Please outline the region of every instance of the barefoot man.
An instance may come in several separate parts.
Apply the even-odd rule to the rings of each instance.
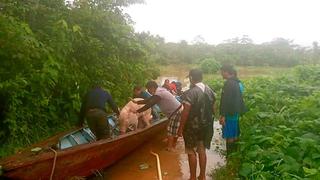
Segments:
[[[142,104],[146,104],[145,106],[137,110],[137,113],[140,113],[148,109],[156,104],[159,106],[161,111],[167,116],[169,120],[169,124],[167,129],[168,131],[168,145],[167,150],[169,151],[173,151],[176,145],[177,139],[178,138],[177,133],[179,127],[182,108],[182,104],[166,89],[162,87],[158,87],[157,83],[154,81],[150,81],[146,84],[146,88],[147,88],[149,93],[153,95],[149,98],[144,100],[138,101],[135,103]]]
[[[197,69],[192,69],[189,74],[189,79],[191,84],[191,88],[182,95],[182,100],[184,108],[181,117],[181,122],[180,127],[178,133],[179,136],[183,136],[185,144],[185,151],[188,155],[188,159],[190,171],[190,180],[196,180],[197,158],[197,153],[199,156],[200,174],[198,178],[200,180],[206,180],[206,148],[209,149],[210,147],[211,141],[213,134],[213,115],[215,99],[215,95],[213,90],[208,86],[202,83],[202,72]]]

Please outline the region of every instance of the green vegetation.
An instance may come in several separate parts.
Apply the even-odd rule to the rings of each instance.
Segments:
[[[122,7],[139,1],[123,0],[119,1],[97,0],[77,0],[71,5],[66,5],[64,0],[30,0],[26,1],[14,0],[5,0],[0,3],[0,57],[1,61],[0,72],[0,100],[1,104],[0,111],[0,157],[13,153],[16,149],[46,138],[59,131],[65,130],[76,124],[81,98],[90,86],[95,83],[100,83],[114,96],[117,103],[121,105],[126,101],[135,83],[140,84],[145,83],[150,77],[157,77],[159,72],[155,69],[152,61],[154,46],[151,42],[146,41],[143,35],[134,33],[130,19],[122,11]]]
[[[200,68],[204,73],[208,73],[212,74],[216,73],[220,70],[221,66],[222,65],[213,58],[207,58],[203,60],[200,63]]]
[[[166,65],[174,63],[175,64],[196,64],[203,59],[209,58],[213,58],[221,64],[228,63],[234,64],[240,66],[262,66],[285,67],[291,67],[300,64],[316,64],[320,62],[320,50],[317,42],[314,42],[312,49],[304,47],[294,44],[292,40],[277,38],[269,42],[258,44],[253,44],[251,39],[247,35],[240,38],[235,38],[227,40],[223,43],[216,45],[211,45],[201,41],[189,44],[185,41],[181,41],[180,43],[165,43],[163,38],[150,36],[149,39],[157,43],[157,55],[153,57],[161,64]]]
[[[246,103],[250,110],[241,119],[241,126],[240,149],[239,153],[234,154],[229,167],[239,168],[239,178],[244,179],[320,179],[320,138],[319,134],[320,130],[320,100],[320,66],[300,66],[293,69],[293,72],[288,74],[274,77],[265,77],[249,79],[244,82],[246,87],[245,96]],[[231,177],[225,175],[229,172],[225,167],[218,170],[214,171],[213,177],[221,179],[227,179]],[[210,81],[213,87],[221,87],[221,81]],[[236,163],[240,160],[240,164]]]
[[[235,38],[218,45],[210,45],[201,40],[189,45],[185,40],[178,43],[166,43],[163,38],[145,33],[135,33],[129,16],[123,13],[122,8],[142,1],[140,0],[75,0],[73,4],[65,4],[65,0],[3,0],[0,4],[0,126],[0,157],[8,155],[23,147],[75,126],[80,106],[81,98],[91,85],[98,83],[111,92],[118,105],[124,105],[135,84],[143,84],[149,79],[155,79],[160,73],[165,76],[176,76],[183,81],[190,68],[201,67],[205,73],[205,79],[219,93],[223,82],[217,71],[222,63],[231,63],[239,66],[238,72],[246,87],[245,100],[250,111],[241,118],[241,133],[240,152],[233,155],[233,159],[240,160],[240,164],[231,163],[235,168],[239,168],[239,177],[243,179],[320,179],[320,118],[320,91],[320,66],[301,66],[294,68],[292,73],[289,67],[299,65],[320,64],[320,50],[316,41],[310,49],[293,44],[290,40],[278,38],[264,44],[253,44],[249,37]],[[214,176],[230,178],[226,168],[215,171]]]

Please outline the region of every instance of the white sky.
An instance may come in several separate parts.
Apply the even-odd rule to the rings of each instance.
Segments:
[[[136,23],[134,26],[137,32],[148,31],[152,34],[157,34],[165,38],[167,42],[178,42],[181,40],[186,40],[191,43],[197,35],[201,35],[207,43],[214,44],[219,44],[224,40],[236,37],[242,37],[242,35],[248,35],[256,43],[271,41],[274,38],[281,37],[294,40],[294,43],[306,46],[311,46],[311,42],[320,40],[320,0],[145,0],[147,4],[133,5],[125,10],[132,18]]]

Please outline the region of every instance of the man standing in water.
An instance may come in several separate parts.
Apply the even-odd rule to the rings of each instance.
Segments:
[[[167,150],[169,151],[173,151],[176,145],[177,139],[178,138],[177,133],[179,127],[181,114],[182,106],[182,104],[166,89],[162,87],[158,87],[157,83],[154,81],[150,81],[146,84],[146,88],[147,88],[149,93],[153,95],[150,98],[135,102],[136,101],[132,101],[139,104],[147,104],[141,108],[137,110],[137,113],[140,113],[144,111],[157,104],[162,112],[166,115],[169,120],[169,124],[167,129],[168,135],[168,143]]]
[[[80,124],[81,126],[84,122],[85,117],[86,118],[88,125],[90,129],[95,135],[97,140],[107,138],[111,137],[110,136],[110,130],[109,125],[107,122],[107,116],[105,104],[108,103],[116,114],[119,115],[119,110],[115,103],[114,102],[110,94],[106,91],[102,89],[99,85],[94,85],[93,88],[89,90],[83,99],[82,102],[79,119],[80,120]]]
[[[221,96],[220,109],[220,118],[219,120],[222,127],[223,138],[226,139],[226,143],[227,157],[233,152],[237,150],[236,143],[238,141],[240,133],[239,122],[239,115],[247,110],[246,109],[242,96],[243,86],[239,79],[237,78],[235,69],[230,65],[225,65],[221,69],[221,73],[222,77],[226,80],[224,84]]]
[[[185,144],[185,151],[188,155],[188,159],[190,171],[190,180],[196,180],[197,158],[197,153],[199,156],[200,174],[198,178],[200,180],[206,180],[206,164],[207,160],[206,153],[206,148],[210,149],[211,142],[213,134],[213,118],[215,99],[215,95],[213,90],[208,86],[202,83],[202,73],[199,69],[194,69],[189,72],[189,79],[191,84],[191,88],[182,95],[182,100],[184,108],[181,117],[181,122],[180,127],[178,133],[179,136],[183,135],[184,140]]]

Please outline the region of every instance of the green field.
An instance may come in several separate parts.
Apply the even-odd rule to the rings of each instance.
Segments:
[[[222,167],[214,171],[212,175],[214,179],[232,179],[236,178],[245,179],[320,179],[320,138],[319,134],[320,130],[320,66],[300,66],[292,68],[256,67],[237,67],[239,77],[243,82],[246,88],[244,98],[249,111],[241,117],[240,124],[241,127],[240,148],[238,153],[233,154],[228,167]],[[196,67],[196,65],[178,65],[176,66],[163,66],[160,68],[162,76],[174,76],[184,79],[190,69]],[[219,73],[214,74],[204,74],[204,81],[210,85],[218,94],[218,99],[223,83],[223,81]],[[234,175],[230,176],[229,169],[238,169]]]
[[[248,79],[256,77],[267,77],[279,75],[279,74],[288,72],[292,69],[290,68],[270,67],[268,66],[264,67],[246,66],[240,66],[242,67],[237,67],[239,79]],[[195,68],[199,67],[198,66],[193,64],[179,64],[175,65],[173,64],[174,65],[159,66],[161,76],[173,76],[178,77],[178,78],[181,82],[186,81],[186,77],[190,69]],[[204,76],[204,80],[221,79],[220,72],[215,73],[217,74],[205,74]]]
[[[319,134],[320,130],[320,66],[298,66],[289,71],[277,69],[268,75],[257,74],[263,70],[255,71],[251,71],[256,73],[249,76],[243,76],[244,83],[246,88],[244,95],[245,103],[250,110],[240,118],[241,133],[239,145],[239,152],[234,154],[228,167],[223,167],[213,173],[214,179],[231,179],[238,177],[242,179],[320,179],[320,138]],[[222,81],[212,79],[207,82],[219,92],[221,87]],[[239,169],[238,174],[236,174],[231,178],[228,169]],[[271,68],[266,72],[272,72]]]

